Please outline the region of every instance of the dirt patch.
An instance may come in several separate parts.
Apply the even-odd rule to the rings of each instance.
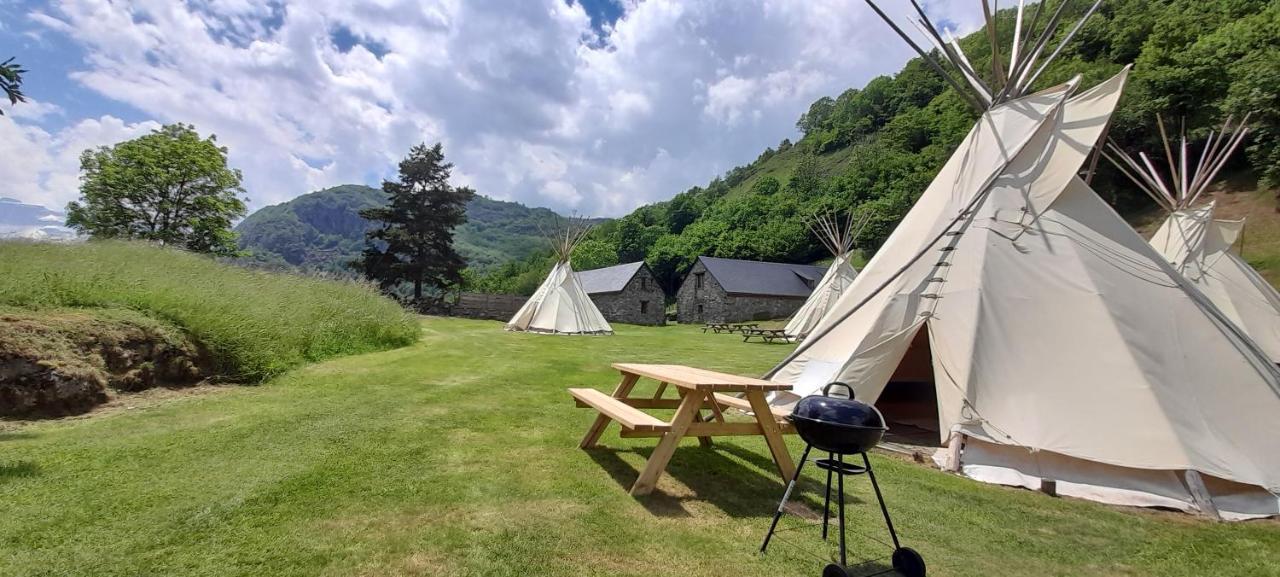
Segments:
[[[136,392],[158,387],[185,387],[202,381],[212,371],[209,355],[179,330],[130,311],[103,310],[81,311],[32,311],[0,310],[0,416],[14,418],[58,417],[83,413],[109,401],[116,392]]]

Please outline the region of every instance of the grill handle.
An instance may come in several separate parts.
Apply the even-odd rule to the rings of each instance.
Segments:
[[[830,390],[834,387],[843,387],[847,394],[847,399],[854,400],[855,396],[853,388],[845,382],[833,382],[824,386],[822,390],[823,397],[824,396],[832,397]]]

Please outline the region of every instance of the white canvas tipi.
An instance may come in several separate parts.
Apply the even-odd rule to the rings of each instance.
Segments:
[[[1109,144],[1108,159],[1167,212],[1168,216],[1149,242],[1163,257],[1265,351],[1272,361],[1280,364],[1280,294],[1246,262],[1231,250],[1242,234],[1245,221],[1215,219],[1215,202],[1195,206],[1248,131],[1244,121],[1233,127],[1229,118],[1219,132],[1211,132],[1198,155],[1189,149],[1185,133],[1176,147],[1171,147],[1161,119],[1157,118],[1168,163],[1168,180],[1161,174],[1145,153],[1140,153],[1136,159],[1125,154],[1115,144]]]
[[[832,307],[857,275],[857,271],[850,262],[851,254],[856,237],[870,216],[866,215],[856,224],[851,218],[843,228],[832,214],[815,216],[811,226],[812,230],[835,258],[822,278],[806,301],[796,312],[784,328],[784,334],[791,339],[803,339]]]
[[[506,330],[536,332],[554,334],[612,334],[612,328],[600,312],[583,288],[570,263],[570,258],[574,248],[589,232],[591,226],[577,219],[569,219],[548,236],[558,260],[549,275],[529,299],[505,326]]]
[[[795,395],[806,395],[835,380],[851,384],[860,400],[875,403],[901,385],[894,373],[928,374],[929,394],[916,401],[936,412],[939,440],[946,445],[935,457],[943,467],[983,481],[1043,489],[1104,502],[1171,507],[1234,518],[1276,515],[1280,510],[1280,452],[1280,374],[1268,357],[1091,190],[1077,173],[1100,138],[1122,90],[1127,71],[1086,91],[1078,90],[1078,79],[1030,95],[1028,90],[1039,48],[1032,48],[1025,59],[1014,55],[994,88],[969,78],[968,98],[985,106],[980,119],[907,215],[822,322],[768,377],[795,386]],[[1024,45],[1020,24],[1014,46]]]

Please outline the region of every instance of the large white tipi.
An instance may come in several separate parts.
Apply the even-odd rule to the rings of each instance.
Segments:
[[[803,339],[832,307],[857,275],[857,271],[850,262],[855,239],[870,216],[865,214],[856,226],[852,218],[842,227],[834,214],[816,215],[811,224],[814,234],[819,238],[835,258],[804,304],[797,310],[784,328],[784,334],[791,339]]]
[[[831,381],[849,382],[859,399],[874,403],[892,394],[906,372],[925,376],[929,385],[916,404],[935,411],[941,448],[935,458],[943,467],[983,481],[1022,486],[1111,503],[1171,507],[1234,519],[1280,514],[1280,374],[1267,356],[1091,190],[1077,173],[1098,142],[1121,93],[1128,70],[1086,91],[1078,88],[1079,78],[1033,94],[1028,88],[1045,66],[1038,61],[1057,16],[1039,34],[1019,22],[1007,69],[993,41],[993,85],[982,81],[955,47],[941,41],[921,9],[922,22],[967,84],[963,95],[982,108],[982,116],[928,188],[822,322],[768,377],[794,385],[796,395],[810,394]],[[924,51],[917,50],[956,86],[960,84]],[[1083,26],[1081,19],[1062,42]]]
[[[1199,153],[1190,150],[1184,133],[1175,147],[1171,147],[1161,119],[1157,118],[1168,164],[1168,180],[1144,152],[1136,158],[1127,155],[1112,143],[1106,156],[1123,173],[1160,205],[1169,214],[1149,243],[1177,270],[1262,348],[1273,362],[1280,363],[1280,294],[1245,261],[1231,250],[1243,232],[1244,221],[1215,219],[1215,202],[1196,206],[1218,173],[1242,142],[1247,131],[1246,119],[1233,127],[1229,118],[1219,132],[1211,132]]]
[[[612,334],[612,328],[585,291],[572,268],[570,261],[574,247],[585,238],[591,227],[583,220],[571,218],[561,223],[547,235],[558,259],[549,275],[529,299],[506,324],[506,331],[526,331],[553,334]]]

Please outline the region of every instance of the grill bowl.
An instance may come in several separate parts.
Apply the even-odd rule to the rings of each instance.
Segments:
[[[799,401],[788,418],[793,424],[801,438],[807,443],[821,450],[841,454],[855,454],[868,451],[879,443],[888,429],[882,415],[874,406],[848,398],[823,395],[808,395]],[[823,392],[831,388],[830,384]]]

